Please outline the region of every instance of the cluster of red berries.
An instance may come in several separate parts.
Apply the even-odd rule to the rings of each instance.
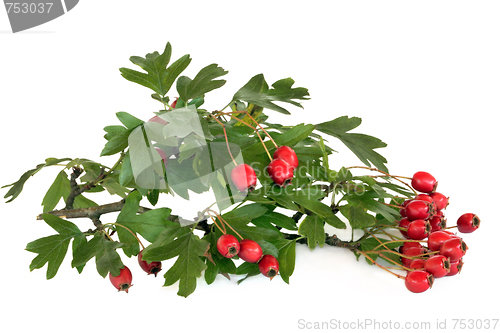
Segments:
[[[401,260],[403,265],[409,269],[405,279],[405,284],[408,290],[417,293],[425,291],[431,287],[435,278],[457,275],[461,270],[463,265],[462,259],[468,248],[462,238],[446,229],[446,221],[443,211],[448,205],[449,198],[436,191],[438,181],[428,172],[416,172],[412,178],[411,186],[417,191],[422,193],[404,202],[400,211],[402,218],[399,222],[400,231],[404,237],[411,240],[404,243],[399,250],[402,255]],[[459,218],[456,226],[461,233],[469,233],[474,231],[479,227],[480,221],[476,214],[466,213]],[[427,247],[420,243],[427,239]]]
[[[293,178],[295,169],[298,167],[299,162],[296,154],[293,149],[287,146],[281,146],[273,153],[273,159],[267,167],[267,172],[275,184],[284,187],[291,183]],[[251,191],[255,188],[257,181],[257,177],[253,168],[247,164],[239,164],[231,171],[231,178],[233,182],[240,191]]]
[[[132,274],[130,270],[126,265],[120,271],[119,275],[115,276],[109,273],[109,278],[113,286],[119,291],[124,291],[128,293],[128,289],[132,286]],[[137,257],[138,259],[139,265],[146,273],[150,274],[154,274],[156,278],[156,276],[161,269],[162,265],[161,262],[153,262],[149,263],[142,259],[142,251],[140,251]]]
[[[228,234],[223,234],[217,241],[217,249],[221,255],[227,258],[232,258],[237,256],[247,262],[254,263],[258,263],[259,270],[262,274],[271,279],[277,275],[279,270],[279,264],[277,258],[270,254],[263,255],[262,249],[258,243],[249,239],[243,239],[239,242],[235,236]]]

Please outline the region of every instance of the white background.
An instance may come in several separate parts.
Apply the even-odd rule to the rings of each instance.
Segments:
[[[35,254],[23,250],[29,241],[52,234],[54,230],[35,218],[41,211],[41,201],[59,169],[45,169],[27,182],[23,193],[11,204],[0,203],[2,252],[0,328],[22,332],[48,329],[52,332],[119,331],[152,330],[160,333],[182,329],[236,332],[282,332],[305,331],[298,322],[315,322],[373,320],[383,325],[428,322],[435,328],[437,321],[446,321],[447,330],[453,329],[453,319],[498,319],[498,264],[497,169],[500,59],[500,3],[494,1],[181,1],[81,1],[71,12],[53,21],[18,34],[11,34],[6,12],[0,9],[0,49],[1,185],[9,184],[48,157],[86,157],[112,166],[115,159],[98,157],[105,142],[102,127],[118,123],[114,113],[123,110],[147,120],[160,106],[149,97],[151,91],[122,79],[118,67],[134,67],[127,58],[163,49],[168,40],[173,44],[173,60],[189,52],[193,59],[185,74],[192,77],[203,67],[214,62],[228,70],[227,85],[207,97],[206,107],[213,110],[223,107],[237,90],[255,74],[264,73],[269,83],[289,76],[310,91],[311,99],[285,117],[269,111],[271,121],[289,124],[322,122],[344,115],[361,117],[364,123],[354,131],[377,136],[389,145],[380,151],[388,160],[391,173],[409,176],[421,169],[432,173],[439,181],[439,190],[452,198],[446,213],[451,226],[463,212],[477,213],[482,221],[480,231],[463,236],[469,247],[462,275],[437,280],[432,290],[417,295],[407,291],[402,280],[359,261],[348,251],[326,246],[313,251],[298,245],[296,267],[288,286],[279,277],[271,281],[257,276],[239,285],[220,276],[210,287],[200,278],[196,292],[187,298],[177,297],[177,285],[162,288],[163,280],[142,274],[134,258],[121,257],[134,273],[134,284],[129,293],[118,293],[107,280],[98,275],[91,260],[81,275],[71,268],[69,255],[53,280],[45,281],[46,268],[29,272],[28,266]],[[174,213],[193,218],[201,201],[182,202],[164,196],[160,204],[174,208]],[[333,167],[361,164],[340,142],[332,139],[329,144],[340,152],[330,157]],[[84,230],[91,227],[89,220],[72,220]],[[120,200],[116,198],[95,197],[99,204]]]

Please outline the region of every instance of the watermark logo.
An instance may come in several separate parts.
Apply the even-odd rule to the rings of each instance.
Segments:
[[[72,0],[26,1],[26,0],[17,2],[10,0],[4,0],[4,3],[13,33],[19,32],[25,30],[35,27],[55,19],[65,14],[75,7],[78,4],[79,0]]]

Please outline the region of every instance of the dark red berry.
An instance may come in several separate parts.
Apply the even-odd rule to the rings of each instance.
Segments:
[[[240,244],[235,236],[228,234],[223,234],[217,241],[217,248],[220,254],[225,257],[227,258],[231,258],[239,253],[240,249]]]
[[[477,215],[470,213],[466,213],[459,217],[457,221],[457,225],[459,232],[464,233],[471,233],[478,229],[480,224],[480,220]]]
[[[431,227],[429,222],[425,220],[418,219],[411,222],[408,226],[407,230],[407,234],[410,239],[418,240],[422,240],[426,238],[429,234],[431,230]]]
[[[442,255],[437,254],[430,257],[426,260],[425,265],[425,270],[430,273],[436,278],[440,278],[447,275],[449,273],[450,269],[450,262],[449,258]]]
[[[437,182],[435,178],[430,174],[426,172],[421,171],[415,173],[412,178],[411,184],[413,188],[417,191],[425,193],[430,193],[435,192],[437,186]]]
[[[448,206],[449,202],[449,198],[442,194],[438,192],[435,192],[430,194],[431,198],[433,199],[436,204],[438,210],[442,210],[446,208]]]
[[[410,292],[416,293],[420,293],[425,291],[432,287],[433,281],[434,283],[434,278],[429,272],[421,270],[414,270],[416,271],[411,271],[407,273],[405,280],[405,285]]]
[[[457,261],[451,261],[450,264],[450,270],[447,276],[452,276],[457,274],[461,272],[463,265],[463,260],[461,259]]]
[[[278,185],[284,187],[290,183],[293,178],[294,174],[293,175],[294,170],[288,163],[283,160],[279,159],[275,159],[267,166],[267,171],[272,180]]]
[[[154,261],[149,263],[141,258],[143,257],[142,251],[143,253],[142,249],[137,256],[139,264],[139,265],[143,270],[149,274],[154,274],[156,278],[157,274],[157,273],[161,271],[162,263],[160,262]]]
[[[132,286],[131,281],[132,283],[132,276],[131,272],[127,266],[124,266],[124,268],[120,269],[120,272],[118,276],[113,276],[110,271],[109,276],[109,278],[113,286],[119,290],[117,291],[124,291],[128,293],[128,289]]]
[[[405,241],[401,247],[399,248],[399,252],[402,253],[403,253],[408,249],[414,247],[422,248],[423,246],[418,242],[409,241]]]
[[[401,234],[406,238],[409,238],[407,234],[406,230],[408,226],[411,221],[407,218],[402,218],[398,223],[400,228],[404,228],[404,230],[402,229],[400,229]]]
[[[429,194],[421,193],[421,194],[416,195],[414,200],[420,200],[425,201],[430,203],[432,208],[432,211],[436,212],[437,210],[437,206],[434,200]]]
[[[172,102],[170,106],[172,109],[176,108],[177,102],[178,102],[178,98],[177,96],[173,102]]]
[[[431,203],[421,200],[413,200],[405,207],[407,217],[410,221],[420,219],[424,220],[429,218],[434,215],[435,211]]]
[[[409,266],[410,269],[414,269],[423,270],[425,267],[426,260],[424,259],[415,259],[413,260],[412,260]]]
[[[421,248],[417,247],[411,247],[404,251],[403,254],[406,257],[401,257],[401,261],[404,266],[409,268],[412,262],[412,261],[416,259],[420,259],[420,257],[416,258],[414,257],[420,256],[425,253],[425,250],[422,246]]]
[[[297,169],[299,162],[297,156],[293,149],[287,146],[281,146],[274,152],[273,157],[273,159],[281,159],[288,163],[293,169]]]
[[[260,272],[267,277],[271,279],[277,275],[279,270],[279,265],[278,260],[273,256],[268,254],[263,256],[258,265]]]
[[[231,178],[233,182],[239,191],[243,192],[248,190],[249,191],[254,191],[257,181],[257,177],[255,172],[253,168],[247,164],[240,164],[234,168],[231,172]]]
[[[467,246],[462,239],[457,237],[454,237],[450,239],[443,242],[440,248],[440,254],[450,258],[450,261],[457,261],[461,259],[465,254],[467,250]]]
[[[452,239],[450,238],[456,237],[453,233],[443,230],[437,230],[439,231],[431,232],[429,235],[427,241],[428,246],[429,250],[434,251],[439,251],[442,244],[443,243],[447,240]]]
[[[263,254],[262,249],[258,243],[252,240],[248,239],[244,239],[240,241],[240,249],[238,255],[239,257],[245,261],[252,263],[256,263],[257,262],[261,259],[262,255]]]
[[[435,214],[431,219],[430,217],[429,222],[431,226],[431,230],[432,232],[442,230],[446,228],[446,220],[442,214],[441,212],[437,212],[441,214]]]

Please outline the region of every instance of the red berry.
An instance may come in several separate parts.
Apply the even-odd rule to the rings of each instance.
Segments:
[[[478,229],[480,224],[480,220],[477,215],[470,213],[466,213],[459,217],[457,221],[457,225],[459,232],[464,233],[471,233]]]
[[[294,170],[288,163],[281,159],[275,159],[267,166],[267,171],[272,180],[278,185],[283,187],[288,185],[291,181],[294,175]]]
[[[425,267],[426,260],[424,259],[415,259],[410,263],[409,267],[410,269],[414,269],[423,270]]]
[[[401,247],[399,248],[399,252],[402,253],[403,253],[408,249],[414,247],[422,248],[423,246],[418,242],[409,241],[405,241]]]
[[[404,228],[404,230],[400,229],[401,234],[406,238],[409,238],[407,234],[406,229],[411,221],[410,220],[406,218],[402,218],[399,222],[399,226],[400,228]]]
[[[430,257],[426,260],[425,266],[425,270],[430,273],[436,278],[439,278],[445,276],[449,273],[450,269],[450,259],[442,255],[437,254]]]
[[[456,237],[453,233],[443,230],[439,230],[430,233],[427,240],[429,250],[434,251],[439,251],[441,246],[445,241],[450,239]]]
[[[457,274],[461,272],[463,266],[463,262],[461,258],[460,260],[456,261],[451,261],[450,264],[450,270],[447,276],[452,276]]]
[[[288,163],[293,169],[297,169],[299,162],[297,156],[293,149],[287,146],[281,146],[274,152],[273,157],[273,159],[281,159]]]
[[[254,190],[257,182],[257,177],[255,172],[253,168],[247,164],[240,164],[234,168],[231,172],[231,178],[233,182],[238,189],[241,192]]]
[[[425,253],[425,249],[422,247],[411,247],[404,251],[402,254],[410,258],[402,257],[401,256],[401,260],[402,264],[406,267],[408,267],[411,265],[412,261],[416,259],[420,259],[420,256],[419,258],[415,258],[413,257],[419,256]]]
[[[422,219],[424,220],[429,218],[434,215],[435,211],[431,203],[421,200],[413,200],[405,207],[407,218],[412,221],[413,220]]]
[[[434,278],[429,272],[420,270],[413,271],[409,271],[405,279],[405,285],[409,291],[416,293],[420,293],[425,291],[432,287],[433,282]]]
[[[435,192],[437,186],[437,182],[435,178],[430,174],[426,172],[421,171],[415,173],[412,178],[411,184],[414,189],[420,192],[426,193],[430,193]]]
[[[278,260],[273,256],[268,254],[263,256],[258,265],[260,272],[267,277],[271,279],[277,275],[279,270],[279,265]]]
[[[436,204],[437,208],[439,211],[444,209],[448,206],[449,202],[449,198],[442,194],[438,192],[435,192],[430,194],[431,198],[433,199]]]
[[[426,238],[429,234],[431,230],[431,227],[429,222],[424,220],[419,219],[411,222],[408,226],[407,230],[407,234],[410,239],[418,240],[422,240]]]
[[[109,278],[113,286],[119,290],[117,291],[124,291],[128,293],[128,289],[132,286],[131,281],[132,283],[132,276],[131,272],[127,266],[124,266],[124,268],[120,269],[120,272],[118,276],[113,276],[110,271],[109,276]]]
[[[142,260],[143,255],[142,253],[143,251],[141,250],[138,255],[137,257],[138,259],[139,265],[143,270],[149,274],[154,274],[156,278],[157,274],[157,273],[161,271],[162,263],[160,262],[154,261],[148,264],[148,262],[144,260]]]
[[[443,213],[439,212],[441,214],[435,214],[429,221],[429,222],[431,226],[431,230],[432,232],[442,230],[446,228],[446,220],[442,214]]]
[[[440,248],[440,254],[450,258],[450,261],[457,261],[461,259],[465,254],[467,250],[467,246],[461,238],[455,237],[452,238],[443,242]]]
[[[240,244],[235,236],[228,234],[223,234],[217,241],[217,248],[220,254],[225,257],[227,258],[231,258],[239,253],[240,249]]]
[[[238,255],[239,257],[245,261],[252,263],[256,263],[257,262],[261,259],[262,255],[263,254],[262,249],[258,243],[252,240],[248,239],[244,239],[240,241],[240,249]]]
[[[430,203],[433,211],[436,212],[437,210],[437,206],[433,199],[430,195],[422,193],[420,194],[416,195],[414,200],[420,200],[425,201]]]

